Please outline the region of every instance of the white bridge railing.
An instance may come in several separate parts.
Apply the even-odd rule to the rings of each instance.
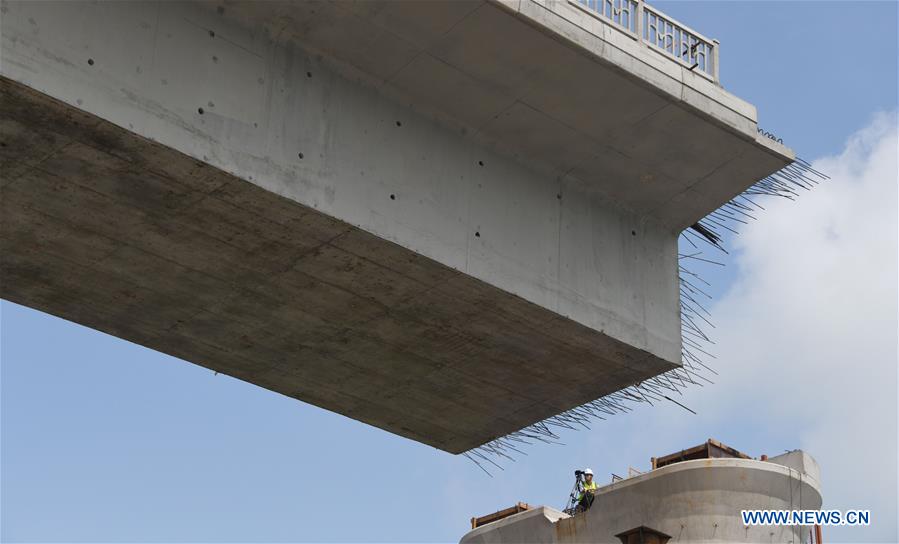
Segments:
[[[718,57],[719,42],[705,37],[648,5],[642,0],[568,0],[573,3],[586,8],[593,14],[637,40],[650,46],[650,48],[684,65],[689,70],[695,72],[719,84]]]

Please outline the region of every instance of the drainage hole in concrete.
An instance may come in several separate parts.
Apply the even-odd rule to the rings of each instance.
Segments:
[[[484,166],[484,162],[482,161],[478,161],[478,165],[480,166]]]
[[[402,125],[403,124],[399,121],[396,121],[396,125],[397,127],[401,127]]]
[[[392,200],[396,200],[396,195],[394,194],[390,194],[390,199]]]
[[[636,236],[636,231],[632,230],[632,236]]]
[[[298,159],[302,159],[304,158],[304,154],[302,152],[298,153]]]
[[[475,233],[475,237],[480,237],[480,235],[479,231],[476,231]]]
[[[215,36],[215,32],[213,30],[209,30],[209,36],[214,38]]]
[[[200,115],[204,114],[204,110],[201,106],[199,109],[198,107],[198,112]]]
[[[310,72],[306,72],[307,78],[311,78],[312,77],[312,73]]]
[[[93,66],[94,64],[94,60],[91,58],[89,58],[87,62],[88,62],[89,65]]]

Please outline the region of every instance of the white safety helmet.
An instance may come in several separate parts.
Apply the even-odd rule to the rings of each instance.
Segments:
[[[585,475],[590,475],[592,476],[594,474],[592,470],[593,469],[587,468],[583,471]]]

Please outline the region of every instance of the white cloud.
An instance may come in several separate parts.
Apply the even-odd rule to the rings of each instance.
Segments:
[[[696,398],[706,412],[713,410],[738,425],[771,425],[772,431],[796,437],[796,446],[810,452],[821,464],[825,508],[871,508],[873,520],[871,528],[827,528],[826,541],[899,541],[897,527],[897,280],[897,127],[895,114],[881,114],[867,127],[851,137],[841,155],[817,160],[813,165],[833,178],[795,201],[768,199],[760,219],[746,226],[735,240],[737,279],[726,294],[713,308],[721,381]]]

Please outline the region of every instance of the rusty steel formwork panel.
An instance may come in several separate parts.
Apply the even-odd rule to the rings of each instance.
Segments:
[[[710,438],[705,442],[699,445],[676,452],[660,457],[655,457],[651,458],[652,470],[668,465],[688,460],[714,458],[735,458],[750,459],[751,457],[739,451],[716,440]]]

